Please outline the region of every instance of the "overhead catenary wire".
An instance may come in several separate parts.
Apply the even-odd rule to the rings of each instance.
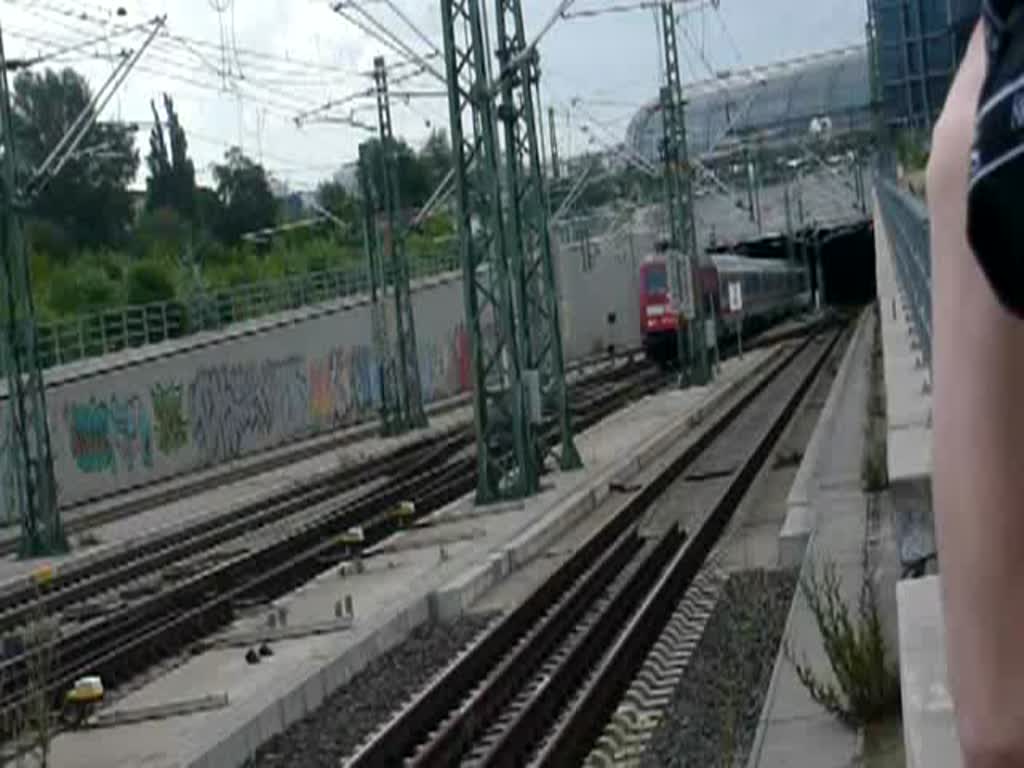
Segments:
[[[376,39],[401,57],[415,62],[441,82],[447,85],[447,78],[423,56],[415,51],[359,4],[352,2],[336,2],[331,6],[334,11]],[[348,7],[359,13],[365,19],[365,23],[360,22],[349,13],[344,12]]]
[[[562,18],[567,20],[575,18],[592,18],[612,14],[631,13],[639,10],[658,9],[662,6],[662,0],[640,0],[639,2],[621,3],[590,9],[578,9],[571,12],[562,12]],[[702,6],[707,4],[708,0],[672,0],[672,5]]]
[[[40,54],[31,58],[7,58],[6,65],[8,70],[15,70],[37,65],[73,52],[78,52],[89,47],[107,42],[115,38],[139,31],[147,27],[150,23],[148,22],[85,40],[59,47],[44,54]],[[21,37],[16,32],[13,37]]]
[[[178,60],[161,56],[158,52],[147,56],[147,61],[167,65],[167,69],[159,69],[146,63],[141,63],[137,66],[138,70],[196,87],[217,94],[223,93],[223,88],[219,83],[213,83],[207,80],[197,79],[209,73],[202,68],[182,67]],[[307,98],[287,95],[288,103],[249,91],[244,94],[247,100],[259,106],[264,106],[276,116],[285,119],[291,119],[297,109],[306,108],[317,103]],[[51,46],[66,42],[66,38],[62,39],[52,35],[48,39],[29,34],[15,33],[21,38]],[[242,87],[251,88],[251,81],[240,81]],[[180,73],[181,68],[191,73],[194,77]]]
[[[243,63],[247,69],[263,69],[281,72],[310,73],[314,72],[350,75],[359,74],[356,70],[338,65],[299,57],[282,56],[267,50],[242,47],[237,47],[237,54],[247,60]],[[91,24],[106,24],[107,20],[101,20],[99,16],[112,17],[110,10],[102,6],[95,6],[98,10],[92,15],[81,10],[80,6],[62,6],[46,0],[35,0],[30,6],[19,0],[0,0],[4,4],[10,5],[39,17],[44,13],[49,13],[55,16]],[[204,39],[175,32],[169,29],[164,37],[202,49],[209,49],[216,53],[220,48],[219,42]],[[123,28],[123,26],[113,22],[115,28]]]
[[[114,94],[145,52],[165,21],[165,17],[153,20],[153,28],[141,46],[135,51],[122,59],[103,86],[78,116],[69,129],[36,170],[26,187],[29,195],[37,194],[45,184],[47,179],[60,173],[69,158],[76,150]]]
[[[224,91],[217,80],[217,66],[202,50],[194,45],[192,37],[162,34],[153,41],[145,59],[137,65],[136,70],[185,84],[185,88],[173,90],[175,94],[183,99],[194,98],[202,102],[204,91],[213,97],[205,100],[210,104],[223,103],[215,96]],[[261,107],[274,119],[291,120],[297,108],[315,106],[320,100],[306,98],[296,92],[271,96],[251,78],[241,79],[240,89],[246,99]],[[91,32],[97,22],[90,24],[73,24],[68,18],[58,15],[51,22],[47,20],[49,31],[56,27],[58,34],[48,32],[45,36],[26,34],[24,38],[34,40],[40,50],[57,54],[64,43],[87,48],[99,36]],[[314,165],[307,161],[280,159],[284,161],[270,170],[285,171],[311,169],[338,169],[338,161]],[[336,120],[369,132],[373,127],[350,118]],[[211,145],[227,147],[237,144],[233,138],[202,141]],[[75,157],[87,152],[97,155],[98,150],[88,148],[76,152]],[[116,61],[113,55],[99,53],[96,58]],[[111,34],[124,34],[129,28],[117,27]],[[194,131],[190,130],[188,134],[201,141]],[[408,69],[399,63],[395,69]],[[417,72],[406,73],[412,79]],[[60,33],[62,29],[68,29],[68,34]]]

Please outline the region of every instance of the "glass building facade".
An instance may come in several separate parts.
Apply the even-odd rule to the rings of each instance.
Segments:
[[[937,117],[943,105],[958,62],[978,14],[979,0],[868,0],[875,61],[876,91],[886,124],[894,128],[929,128]]]
[[[690,151],[702,156],[728,154],[753,138],[764,147],[799,140],[816,131],[827,130],[833,137],[872,129],[873,123],[870,68],[867,47],[858,46],[726,76],[711,81],[685,86],[687,133]],[[651,161],[658,159],[663,137],[661,115],[657,101],[642,108],[632,119],[627,129],[626,142],[632,149]]]

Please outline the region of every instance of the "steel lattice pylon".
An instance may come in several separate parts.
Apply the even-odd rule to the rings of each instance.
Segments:
[[[383,56],[374,59],[374,78],[376,89],[382,169],[383,199],[387,217],[385,248],[395,306],[395,322],[397,347],[396,374],[396,387],[400,408],[402,429],[424,428],[427,424],[423,402],[408,261],[406,252],[404,226],[399,222],[400,195],[396,143],[393,135],[386,68]]]
[[[44,385],[37,352],[37,335],[29,269],[24,246],[16,172],[9,90],[2,39],[0,39],[0,145],[2,152],[0,184],[0,314],[0,374],[5,375],[8,386],[7,414],[0,411],[0,438],[6,426],[6,449],[0,441],[0,462],[8,462],[13,487],[2,489],[14,503],[20,519],[21,536],[19,550],[23,558],[67,552],[68,547],[57,504],[55,480],[48,427]]]
[[[525,28],[520,0],[496,0],[498,46],[496,51],[500,66],[502,103],[499,112],[505,135],[505,161],[508,220],[506,233],[511,239],[509,251],[513,261],[513,276],[516,287],[517,322],[523,330],[520,336],[526,370],[538,372],[543,414],[557,424],[560,435],[559,463],[562,469],[576,469],[582,465],[573,437],[567,399],[557,290],[548,222],[548,207],[537,125],[538,116],[534,95],[539,76],[536,49],[526,54]],[[537,455],[543,456],[543,447],[538,445]]]
[[[372,167],[368,146],[364,143],[359,146],[359,168],[358,177],[362,199],[364,219],[364,239],[370,288],[373,346],[380,388],[380,413],[382,433],[387,436],[402,432],[400,409],[396,398],[394,361],[391,351],[384,306],[384,278],[376,228],[376,202],[378,198],[374,190]]]
[[[711,375],[704,333],[704,316],[703,295],[698,278],[699,256],[692,206],[692,177],[689,163],[685,119],[685,111],[681,83],[674,7],[671,2],[661,2],[661,15],[666,83],[661,92],[661,106],[663,113],[666,188],[672,246],[675,252],[671,271],[672,289],[679,308],[678,326],[678,349],[680,364],[684,362],[686,345],[683,311],[683,298],[682,253],[689,253],[688,265],[693,291],[694,328],[690,336],[694,353],[694,383],[702,385],[710,381]]]
[[[536,492],[539,486],[537,461],[533,451],[532,426],[527,418],[521,354],[510,277],[509,243],[503,222],[499,150],[495,110],[488,83],[485,36],[479,0],[442,0],[441,5],[460,249],[463,274],[465,308],[471,347],[478,476],[477,502],[484,503],[507,497],[521,497]]]

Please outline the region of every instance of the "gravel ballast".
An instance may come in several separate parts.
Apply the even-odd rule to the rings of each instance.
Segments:
[[[309,766],[337,766],[341,758],[351,753],[365,737],[380,725],[475,638],[494,618],[493,614],[486,616],[467,615],[452,623],[429,623],[414,630],[406,641],[373,661],[347,684],[330,696],[318,710],[263,746],[248,764],[253,768],[305,768]]]
[[[673,701],[652,738],[642,764],[646,768],[708,768],[722,766],[744,765],[756,730],[766,691],[771,677],[796,583],[796,571],[751,570],[732,575],[675,692]]]

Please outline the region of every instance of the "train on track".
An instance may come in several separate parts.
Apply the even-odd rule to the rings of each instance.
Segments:
[[[711,256],[708,264],[694,270],[702,298],[705,318],[714,320],[716,340],[720,345],[732,339],[741,329],[743,333],[755,332],[790,315],[803,311],[810,306],[810,291],[805,268],[780,259],[756,259],[730,254],[717,254]],[[671,250],[648,256],[640,265],[640,322],[644,349],[648,357],[664,364],[675,360],[677,353],[676,333],[679,320],[688,323],[686,315],[679,312],[671,293],[670,264]],[[737,313],[730,309],[729,284],[739,284],[743,308]]]

